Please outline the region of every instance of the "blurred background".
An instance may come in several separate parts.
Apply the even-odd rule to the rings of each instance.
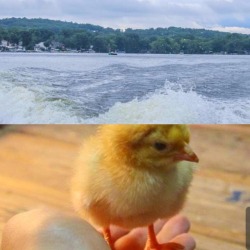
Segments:
[[[199,168],[196,172],[189,194],[187,203],[182,213],[190,218],[192,225],[191,231],[197,241],[197,250],[211,250],[215,249],[226,250],[245,250],[245,210],[250,203],[250,125],[191,125],[191,143],[192,147],[200,159]],[[89,125],[17,125],[15,126],[4,126],[0,128],[0,243],[2,229],[7,220],[17,213],[44,205],[65,211],[72,211],[69,192],[69,184],[74,160],[77,155],[79,147],[86,137],[94,133],[97,126]]]

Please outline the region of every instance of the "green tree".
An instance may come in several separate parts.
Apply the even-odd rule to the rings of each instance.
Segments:
[[[72,41],[77,49],[89,49],[90,45],[90,41],[88,35],[84,32],[80,33],[77,33],[73,35],[72,40]]]
[[[145,53],[146,53],[151,50],[149,49],[151,48],[150,45],[150,43],[149,39],[145,38],[144,38],[140,40],[140,52]]]
[[[123,35],[119,34],[117,36],[116,34],[115,40],[116,48],[120,51],[125,51],[125,39]]]
[[[225,40],[222,38],[215,38],[211,43],[211,50],[214,52],[219,52],[224,51]]]
[[[125,34],[125,51],[128,53],[138,53],[140,50],[140,39],[138,34],[133,34],[127,33],[129,34]]]
[[[32,39],[32,35],[30,31],[21,31],[20,34],[21,41],[23,42],[23,46],[25,47],[29,45],[30,44]]]
[[[19,34],[17,30],[18,29],[12,29],[11,31],[10,29],[9,36],[9,41],[14,44],[18,44],[20,39]]]
[[[94,37],[92,42],[93,44],[93,49],[97,52],[103,52],[107,53],[109,48],[108,47],[108,42],[106,38],[102,36],[97,36],[95,37]]]
[[[151,47],[151,52],[153,53],[162,54],[166,53],[165,43],[165,39],[162,37],[159,38],[151,43],[150,45]]]
[[[108,47],[109,51],[116,51],[117,49],[116,38],[115,34],[111,34],[113,35],[109,35],[107,38],[108,43]]]
[[[179,44],[178,44],[172,39],[165,37],[159,37],[157,40],[152,42],[151,45],[151,51],[154,53],[166,54],[167,53],[179,53],[180,49]]]

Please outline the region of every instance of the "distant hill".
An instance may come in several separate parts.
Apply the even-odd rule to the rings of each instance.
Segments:
[[[0,19],[0,25],[4,28],[13,28],[34,29],[45,29],[55,31],[59,31],[65,29],[77,30],[82,29],[90,31],[101,31],[105,29],[100,26],[88,24],[80,24],[76,23],[57,20],[53,20],[38,18],[31,19],[25,18],[8,18],[4,19]]]
[[[94,32],[108,33],[117,32],[117,30],[110,28],[105,28],[98,25],[86,24],[81,24],[73,22],[54,20],[39,18],[33,18],[29,19],[24,17],[25,18],[15,18],[14,17],[10,18],[0,19],[0,27],[9,29],[10,28],[16,28],[25,30],[36,29],[44,29],[56,32],[63,30],[83,30],[87,31]],[[125,32],[137,34],[143,37],[162,36],[166,36],[171,37],[180,36],[184,37],[189,36],[191,37],[194,36],[197,38],[207,38],[224,37],[231,33],[200,29],[182,28],[176,27],[162,28],[158,28],[142,29],[134,29],[128,28]],[[246,35],[242,35],[238,34],[241,36],[248,36]]]
[[[120,30],[109,28],[105,28],[98,25],[86,24],[81,24],[73,22],[54,20],[39,18],[33,18],[29,19],[24,17],[24,18],[14,18],[10,18],[0,19],[0,27],[9,29],[10,28],[16,28],[25,30],[36,29],[44,29],[52,31],[57,32],[64,30],[83,30],[91,32],[106,33],[114,33]],[[132,29],[130,28],[126,29],[126,32],[132,34],[136,34],[142,37],[166,36],[170,37],[174,37],[178,36],[183,37],[194,38],[222,38],[232,33],[225,32],[215,31],[203,29],[196,29],[188,28],[172,27],[164,28],[158,27],[160,28],[138,29]],[[238,34],[240,36],[246,36],[248,35]]]
[[[24,18],[8,18],[4,19],[0,19],[0,41],[5,40],[13,44],[17,44],[21,42],[26,49],[32,50],[37,43],[44,42],[47,48],[56,42],[63,44],[59,49],[76,49],[80,51],[86,51],[91,47],[97,52],[107,52],[111,50],[123,51],[127,53],[158,53],[165,54],[170,53],[174,54],[178,53],[191,54],[209,54],[213,53],[228,54],[250,54],[250,35],[237,34],[201,29],[182,28],[174,27],[163,28],[133,29],[129,28],[124,31],[117,29],[105,28],[98,25],[86,24],[81,24],[70,22],[37,18],[32,19]]]
[[[53,31],[60,31],[65,29],[74,30],[84,30],[92,32],[115,32],[115,29],[109,28],[105,28],[97,25],[87,24],[82,24],[71,22],[57,20],[53,20],[38,18],[34,18],[30,19],[26,18],[14,18],[10,18],[0,19],[0,26],[4,28],[15,28],[28,30],[31,29],[45,29]],[[175,27],[170,27],[168,28],[161,28],[139,29],[134,29],[128,28],[126,31],[130,33],[135,33],[142,36],[153,36],[157,35],[166,36],[176,36],[174,35],[186,36],[191,34],[197,37],[205,37],[209,38],[217,36],[224,36],[228,33],[224,32],[214,31],[202,29],[181,28]]]

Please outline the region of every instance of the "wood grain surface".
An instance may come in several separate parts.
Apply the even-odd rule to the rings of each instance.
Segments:
[[[199,167],[196,172],[183,213],[188,216],[192,224],[191,232],[196,237],[198,250],[245,250],[245,208],[250,205],[250,126],[246,125],[192,125],[191,129],[192,135],[191,144],[200,159]],[[95,132],[96,126],[88,125],[20,125],[3,127],[0,131],[0,232],[8,219],[19,212],[42,206],[47,206],[66,211],[72,211],[69,194],[69,182],[72,170],[72,164],[78,152],[79,147],[86,137]]]

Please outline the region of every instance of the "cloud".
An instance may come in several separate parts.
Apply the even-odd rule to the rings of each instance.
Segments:
[[[57,0],[54,1],[52,0],[10,0],[6,1],[4,0],[0,0],[0,18],[11,17],[52,17],[54,13],[58,13],[58,9],[59,3]]]
[[[109,0],[19,0],[0,0],[0,18],[11,17],[38,17],[71,21],[75,21],[81,23],[91,23],[101,25],[106,27],[123,28],[131,27],[136,28],[165,27],[172,26],[198,28],[231,27],[238,26],[244,28],[250,28],[250,19],[248,18],[250,11],[250,0],[244,0],[177,0]]]
[[[247,34],[250,35],[250,28],[236,27],[229,27],[217,26],[210,29],[224,32],[237,33]]]

